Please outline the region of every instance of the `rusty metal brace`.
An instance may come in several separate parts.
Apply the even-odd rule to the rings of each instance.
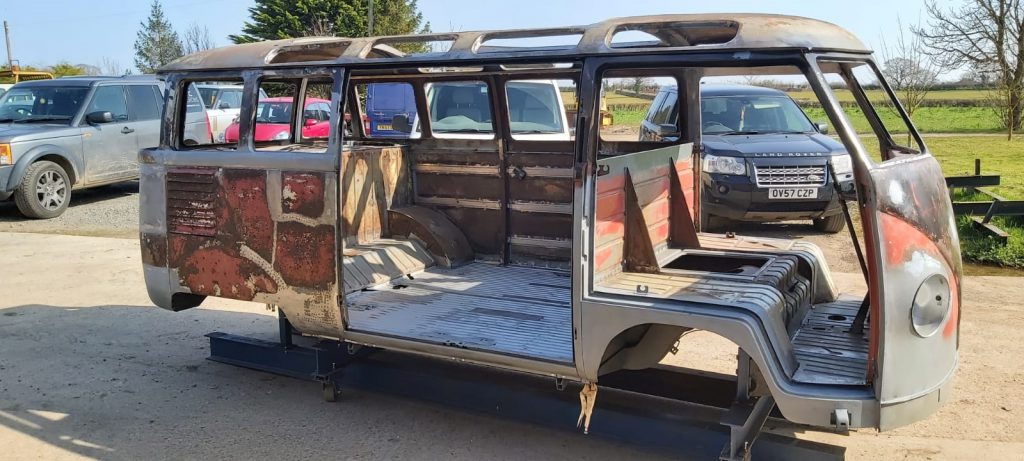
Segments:
[[[581,411],[577,423],[577,427],[583,427],[584,431],[584,434],[588,434],[592,414],[598,389],[596,383],[586,383],[580,392]]]

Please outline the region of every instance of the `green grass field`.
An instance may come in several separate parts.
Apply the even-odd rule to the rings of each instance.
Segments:
[[[921,133],[997,133],[1002,131],[1001,123],[996,113],[992,109],[985,107],[921,107],[913,114],[913,123]],[[893,133],[906,133],[906,127],[897,113],[892,109],[884,107],[877,108],[884,125]],[[872,131],[862,111],[852,108],[845,108],[846,114],[858,132],[865,133]],[[814,121],[828,121],[823,109],[819,108],[804,108],[805,113]]]
[[[951,136],[931,137],[925,136],[925,142],[933,154],[939,161],[946,175],[969,175],[974,173],[974,158],[981,158],[982,174],[996,174],[1001,176],[1001,185],[987,189],[1011,199],[1024,199],[1024,140],[1019,137],[1009,142],[1002,136],[994,135],[992,136],[977,136],[963,137]]]
[[[928,93],[925,99],[930,100],[970,100],[975,101],[987,99],[989,93],[985,90],[933,90]],[[805,100],[816,101],[817,99],[813,92],[809,90],[803,91],[792,91],[787,93],[793,98],[797,100]],[[873,101],[884,101],[888,98],[883,94],[881,90],[869,90],[868,95],[869,99]],[[851,102],[854,100],[852,94],[848,91],[835,91],[836,96],[840,101]]]

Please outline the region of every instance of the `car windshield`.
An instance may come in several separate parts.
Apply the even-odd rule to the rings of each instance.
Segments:
[[[811,133],[815,129],[806,116],[793,100],[786,96],[757,96],[738,95],[734,96],[718,96],[701,98],[702,134],[709,135],[783,133]]]
[[[292,101],[259,101],[256,113],[256,123],[264,123],[287,124],[291,122]]]
[[[70,123],[86,99],[90,88],[81,86],[66,87],[54,86],[45,86],[33,87],[14,87],[0,97],[0,122],[23,122],[42,121]]]

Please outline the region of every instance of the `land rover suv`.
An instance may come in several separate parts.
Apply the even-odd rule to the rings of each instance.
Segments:
[[[67,209],[72,189],[100,186],[138,178],[137,154],[139,149],[156,146],[159,140],[164,84],[153,76],[127,77],[81,77],[21,82],[0,97],[0,200],[14,198],[20,212],[29,218],[52,218],[60,215]],[[209,144],[211,135],[200,110],[184,119],[183,138],[192,144]],[[198,103],[199,97],[194,88],[190,88],[190,98]]]
[[[720,227],[720,218],[758,222],[812,218],[815,229],[835,234],[844,228],[845,222],[840,203],[840,195],[853,195],[853,175],[850,158],[842,144],[827,135],[827,124],[815,124],[785,92],[769,88],[741,85],[703,85],[700,90],[702,139],[701,148],[701,222],[705,229]],[[672,117],[678,109],[678,90],[674,85],[661,88],[641,126],[640,140],[655,140],[665,136],[673,136],[674,128],[658,118]],[[841,192],[836,190],[833,173],[838,180]]]

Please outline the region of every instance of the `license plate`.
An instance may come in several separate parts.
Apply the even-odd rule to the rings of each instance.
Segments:
[[[770,188],[768,191],[768,199],[812,199],[817,198],[818,188]]]
[[[377,129],[381,131],[392,131],[392,125],[390,124],[377,124]]]

